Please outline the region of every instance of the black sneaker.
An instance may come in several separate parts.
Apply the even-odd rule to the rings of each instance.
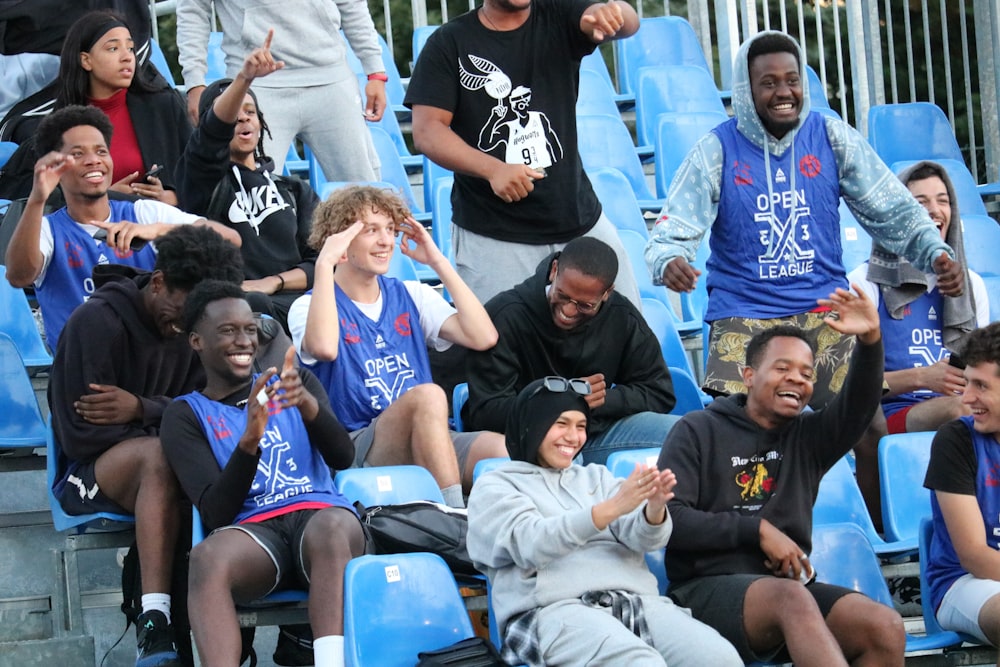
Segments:
[[[283,667],[301,667],[315,665],[312,644],[312,635],[310,626],[306,624],[282,626],[279,632],[276,647],[272,658],[274,663]]]
[[[136,621],[138,632],[136,667],[183,667],[175,647],[172,629],[163,613],[159,611],[153,610],[139,615]]]

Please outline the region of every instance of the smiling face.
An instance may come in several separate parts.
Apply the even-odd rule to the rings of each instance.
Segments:
[[[777,336],[768,342],[757,368],[746,367],[743,372],[744,383],[747,387],[747,411],[750,418],[763,428],[770,429],[782,425],[799,415],[811,399],[815,375],[813,354],[808,344],[800,338]]]
[[[985,362],[974,366],[968,366],[964,372],[967,383],[962,396],[962,403],[971,410],[974,428],[977,432],[991,436],[1000,443],[1000,365],[994,362]]]
[[[599,311],[601,306],[609,297],[612,286],[605,285],[600,278],[587,275],[575,268],[566,268],[559,270],[557,261],[554,261],[550,273],[549,279],[551,283],[548,298],[554,324],[560,329],[569,330],[576,328],[595,316]]]
[[[254,356],[258,346],[257,324],[249,305],[244,299],[224,298],[207,304],[203,315],[190,338],[192,346],[198,353],[211,382],[221,382],[229,386],[241,386],[252,376]]]
[[[169,339],[183,333],[182,322],[182,313],[188,294],[188,290],[172,289],[167,286],[162,272],[157,270],[152,273],[150,282],[144,290],[144,297],[146,308],[162,338]]]
[[[797,126],[803,103],[803,87],[797,59],[793,54],[783,51],[756,56],[749,65],[751,92],[756,111],[767,131],[776,138],[780,139]]]
[[[948,190],[943,180],[937,176],[930,177],[918,180],[912,180],[907,183],[907,187],[920,204],[927,210],[930,217],[940,231],[942,239],[946,238],[951,219],[952,208]]]
[[[548,431],[539,447],[537,457],[539,466],[556,469],[564,469],[572,465],[573,459],[583,447],[587,439],[587,419],[583,412],[576,410],[570,410],[561,413]]]
[[[104,99],[131,85],[135,70],[136,63],[132,38],[128,28],[116,27],[101,36],[90,50],[80,54],[80,63],[82,68],[90,73],[89,96],[98,99]]]
[[[352,241],[347,252],[348,261],[352,269],[359,272],[380,275],[387,273],[398,235],[398,231],[395,223],[391,217],[379,211],[368,210],[361,220],[364,224],[364,228]]]
[[[248,93],[244,98],[241,108],[238,114],[233,138],[230,143],[230,157],[233,162],[242,163],[249,161],[249,166],[254,167],[254,151],[259,142],[261,134],[261,125],[256,105],[252,96]]]
[[[74,166],[61,175],[60,182],[66,196],[78,195],[92,199],[98,199],[105,196],[110,186],[113,164],[109,149],[101,132],[95,127],[87,125],[79,125],[64,132],[62,136],[63,141],[60,152],[74,157]]]

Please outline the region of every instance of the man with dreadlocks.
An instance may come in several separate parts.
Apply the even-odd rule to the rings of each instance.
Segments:
[[[217,81],[206,88],[200,99],[201,122],[193,134],[178,165],[176,176],[179,198],[185,210],[196,211],[235,229],[242,237],[245,278],[242,286],[254,311],[268,313],[287,328],[287,312],[292,302],[312,286],[316,252],[307,245],[312,213],[319,198],[302,179],[273,175],[274,162],[264,154],[264,133],[270,136],[256,97],[250,87],[252,81],[283,68],[284,63],[273,58],[270,47],[273,34],[271,30],[262,46],[248,54],[236,78]]]

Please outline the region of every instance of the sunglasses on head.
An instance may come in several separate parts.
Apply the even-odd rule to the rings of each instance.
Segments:
[[[569,379],[558,376],[548,376],[543,379],[543,387],[550,392],[555,393],[562,393],[571,391],[581,396],[585,396],[591,394],[591,388],[590,384],[586,379],[580,378],[575,378]]]

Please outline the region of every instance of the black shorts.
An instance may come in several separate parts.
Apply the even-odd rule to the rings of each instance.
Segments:
[[[757,580],[771,575],[745,574],[733,574],[701,577],[676,587],[672,587],[669,592],[671,598],[681,606],[689,608],[696,619],[714,628],[735,647],[746,662],[791,662],[784,644],[779,645],[770,655],[758,655],[753,652],[746,637],[743,619],[744,601],[748,587]],[[825,619],[835,603],[846,595],[857,591],[842,587],[813,581],[805,586],[816,602]]]
[[[71,462],[68,469],[60,483],[56,485],[54,492],[60,504],[65,512],[70,515],[82,515],[103,512],[127,515],[131,513],[103,494],[96,480],[95,471],[96,460],[88,462]]]

